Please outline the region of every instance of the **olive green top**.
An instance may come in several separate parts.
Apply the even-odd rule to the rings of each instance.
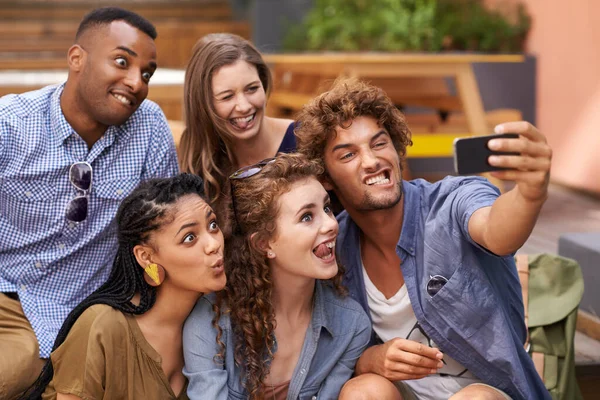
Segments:
[[[56,392],[75,395],[83,399],[114,399],[135,400],[139,399],[152,400],[172,399],[187,400],[187,382],[178,397],[173,393],[168,380],[161,367],[162,358],[145,339],[134,317],[116,310],[109,306],[100,304],[89,307],[76,321],[63,344],[50,354],[54,370],[53,379],[42,396],[43,400],[56,399]]]

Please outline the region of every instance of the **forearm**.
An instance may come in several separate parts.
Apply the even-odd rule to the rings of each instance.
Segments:
[[[520,191],[515,186],[515,188],[500,196],[488,210],[487,221],[484,226],[482,239],[483,243],[481,243],[485,248],[498,255],[508,255],[518,250],[525,242],[531,233],[534,227],[541,209],[545,201],[547,196],[534,201],[527,199],[521,195]]]
[[[356,376],[367,373],[378,373],[375,370],[375,353],[381,345],[375,345],[366,349],[362,354],[358,360],[355,367],[355,374]]]

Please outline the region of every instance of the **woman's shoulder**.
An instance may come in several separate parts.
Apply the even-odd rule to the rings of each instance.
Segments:
[[[279,118],[269,117],[271,120],[272,125],[275,130],[279,132],[286,132],[290,125],[294,123],[295,121],[291,119]]]
[[[52,353],[56,358],[61,351],[61,349],[82,346],[86,346],[85,343],[94,342],[108,343],[119,342],[125,337],[129,329],[125,316],[123,313],[107,305],[101,304],[97,304],[89,307],[79,316],[72,326],[65,340],[58,350]]]
[[[351,298],[351,296],[339,294],[337,290],[332,285],[330,282],[320,282],[321,289],[326,306],[327,307],[331,307],[336,313],[347,314],[351,314],[360,317],[367,316],[364,310],[358,302]]]
[[[196,328],[204,327],[210,325],[212,328],[212,322],[215,316],[215,311],[214,309],[217,304],[217,297],[215,293],[211,293],[200,297],[186,321],[186,327],[191,324]],[[219,305],[220,313],[219,324],[222,329],[228,329],[230,326],[229,315],[226,311],[226,307],[223,303]]]
[[[75,326],[82,328],[86,328],[92,332],[111,334],[120,334],[129,329],[126,318],[123,312],[119,311],[108,305],[102,304],[95,304],[86,309],[76,321]]]
[[[293,129],[295,122],[294,120],[288,119],[269,117],[265,117],[268,118],[267,126],[266,126],[272,137],[279,141],[284,140],[291,133],[293,137]],[[289,130],[292,129],[292,131]]]

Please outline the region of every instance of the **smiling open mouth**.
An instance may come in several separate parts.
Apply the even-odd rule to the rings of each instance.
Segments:
[[[231,124],[240,129],[245,129],[254,121],[256,114],[257,113],[255,113],[251,115],[246,117],[238,118],[233,118],[229,120]]]
[[[112,96],[125,105],[131,106],[133,103],[124,96],[119,94],[112,93]]]
[[[334,256],[335,240],[331,240],[333,241],[326,242],[319,245],[313,249],[313,253],[322,260],[327,261],[331,260]]]
[[[389,177],[389,173],[387,170],[376,176],[367,179],[365,183],[368,185],[384,185],[389,183],[390,181]]]

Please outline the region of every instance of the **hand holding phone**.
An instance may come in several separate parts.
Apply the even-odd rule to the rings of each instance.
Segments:
[[[521,154],[517,152],[493,151],[488,146],[488,142],[493,139],[516,139],[520,136],[515,133],[507,133],[503,134],[497,134],[485,136],[478,136],[467,138],[463,138],[455,139],[454,144],[454,164],[455,172],[460,175],[470,175],[484,172],[504,170],[508,168],[494,166],[489,163],[489,157],[493,155],[502,155],[517,156]]]
[[[552,155],[552,151],[545,137],[536,127],[525,121],[517,121],[504,123],[496,126],[494,131],[498,134],[490,137],[482,137],[466,138],[468,146],[456,143],[455,157],[457,172],[462,173],[476,173],[488,171],[495,178],[516,183],[515,189],[526,199],[537,203],[547,198]],[[481,142],[476,147],[470,147],[475,142]],[[509,139],[502,135],[509,132]]]

